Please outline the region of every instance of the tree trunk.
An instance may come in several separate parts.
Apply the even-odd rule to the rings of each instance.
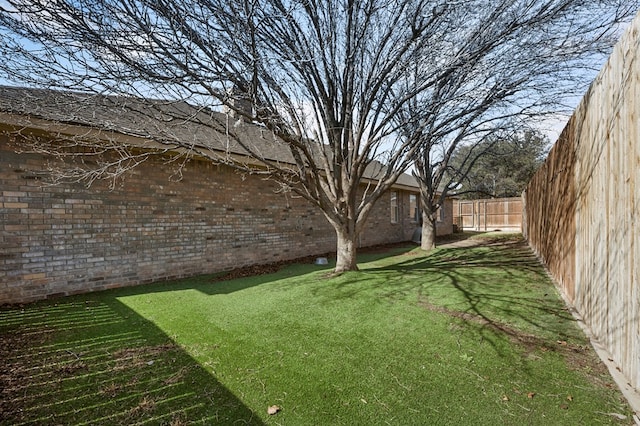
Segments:
[[[357,237],[358,237],[357,233],[346,230],[336,230],[337,238],[337,259],[334,273],[339,274],[348,271],[357,271],[358,269],[356,259]]]
[[[435,218],[433,214],[424,210],[423,213],[423,219],[421,241],[421,249],[427,251],[435,249],[436,245],[436,223]]]

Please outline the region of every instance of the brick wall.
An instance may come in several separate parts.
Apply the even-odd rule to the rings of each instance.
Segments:
[[[9,146],[5,136],[0,136],[0,303],[30,301],[58,295],[64,295],[221,271],[251,264],[260,264],[335,251],[335,233],[320,210],[298,197],[276,192],[277,187],[273,182],[252,176],[242,176],[229,168],[199,161],[190,161],[182,172],[182,180],[169,179],[175,169],[160,158],[151,160],[128,173],[112,190],[108,182],[97,181],[89,188],[81,184],[50,185],[40,174],[46,167],[46,158],[33,154],[18,154]],[[385,194],[374,208],[360,242],[362,246],[409,240],[415,226],[407,218],[396,224],[390,222],[389,195]],[[408,210],[409,194],[400,190],[400,209]]]

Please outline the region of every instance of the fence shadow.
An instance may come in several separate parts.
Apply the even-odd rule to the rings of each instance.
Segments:
[[[116,299],[102,297],[98,300],[92,299],[67,298],[50,303],[0,309],[0,394],[0,424],[90,424],[94,425],[133,424],[224,424],[237,422],[253,425],[264,424],[256,414],[159,328]]]

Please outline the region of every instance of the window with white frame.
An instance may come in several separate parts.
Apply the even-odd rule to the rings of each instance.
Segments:
[[[398,192],[396,191],[391,191],[390,204],[390,218],[392,223],[398,223],[399,219],[399,203]]]
[[[409,217],[412,221],[417,222],[418,222],[420,218],[419,215],[419,207],[417,201],[417,194],[409,194],[409,212],[408,210]]]

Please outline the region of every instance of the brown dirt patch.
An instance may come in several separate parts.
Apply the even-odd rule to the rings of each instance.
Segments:
[[[170,343],[160,345],[128,348],[117,350],[112,354],[112,358],[115,359],[116,363],[114,370],[121,370],[140,367],[154,360],[154,358],[166,352],[180,349],[177,345]]]
[[[28,357],[33,347],[42,347],[46,342],[50,340],[50,333],[45,332],[41,333],[32,333],[28,334],[13,332],[3,332],[0,337],[0,424],[5,424],[4,422],[9,420],[18,421],[23,418],[20,406],[15,403],[15,398],[21,394],[31,379],[30,366],[21,361]]]
[[[212,278],[212,282],[226,281],[231,280],[248,277],[263,275],[274,273],[289,265],[303,263],[313,263],[317,257],[329,257],[325,254],[320,255],[303,257],[290,260],[281,261],[265,264],[255,265],[251,265],[234,269],[216,277]]]
[[[336,257],[335,252],[326,253],[292,259],[257,265],[251,265],[234,269],[216,277],[212,278],[212,282],[225,281],[242,278],[269,274],[277,272],[283,268],[295,264],[312,264],[319,257],[325,257],[329,259]],[[409,242],[385,244],[368,247],[359,248],[357,253],[370,254],[375,254],[384,253],[393,249],[411,246]]]

